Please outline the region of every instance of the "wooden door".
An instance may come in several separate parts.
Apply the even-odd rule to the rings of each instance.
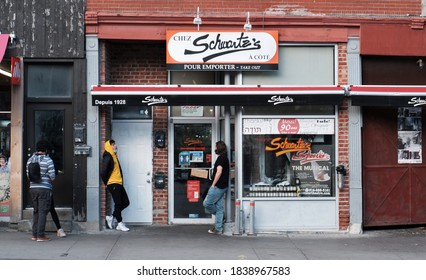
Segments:
[[[363,221],[365,227],[407,225],[422,224],[426,223],[426,165],[423,158],[422,163],[418,163],[402,164],[398,163],[398,139],[397,108],[379,107],[363,107],[363,132],[362,137],[363,149]],[[425,119],[426,112],[422,112],[422,122],[423,126],[422,131],[425,132]],[[426,152],[424,142],[421,147],[424,154]]]

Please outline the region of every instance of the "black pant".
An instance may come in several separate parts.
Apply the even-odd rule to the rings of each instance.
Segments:
[[[30,188],[30,193],[32,198],[33,212],[33,218],[32,235],[41,238],[45,237],[45,233],[46,219],[48,213],[50,209],[51,201],[51,190],[44,188]]]
[[[128,207],[130,203],[127,193],[125,189],[122,185],[118,184],[112,184],[107,186],[107,190],[111,193],[114,203],[114,207],[113,218],[114,216],[119,224],[122,220],[122,216],[121,213],[124,209]]]
[[[55,209],[54,199],[53,198],[53,193],[52,195],[50,212],[53,222],[54,222],[57,229],[59,230],[61,227],[61,226],[58,215]]]

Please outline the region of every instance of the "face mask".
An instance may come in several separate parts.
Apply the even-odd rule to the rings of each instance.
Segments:
[[[117,153],[119,151],[117,150],[119,149],[115,148],[113,149],[114,153]]]
[[[218,154],[219,154],[217,149],[215,149],[215,153]]]

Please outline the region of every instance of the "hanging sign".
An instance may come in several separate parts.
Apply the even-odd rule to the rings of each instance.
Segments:
[[[11,80],[11,84],[14,85],[19,85],[21,80],[21,68],[20,59],[16,57],[12,57],[11,60],[11,76],[12,74]]]
[[[240,32],[232,31],[207,32],[197,31],[190,32],[186,31],[167,31],[167,66],[168,70],[200,71],[233,71],[274,70],[278,70],[278,31],[247,32],[241,31]]]

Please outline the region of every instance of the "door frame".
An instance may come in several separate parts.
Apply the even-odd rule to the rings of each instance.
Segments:
[[[170,135],[168,154],[169,161],[168,168],[168,172],[169,192],[168,196],[169,200],[169,224],[210,224],[214,221],[213,217],[209,218],[174,218],[174,154],[175,150],[174,143],[174,124],[210,124],[212,127],[212,137],[211,142],[212,152],[214,151],[215,144],[218,138],[218,122],[216,117],[207,117],[205,118],[192,119],[184,118],[186,119],[174,118],[170,122],[168,134]],[[216,157],[213,152],[212,155],[212,159],[210,168],[213,168]]]

